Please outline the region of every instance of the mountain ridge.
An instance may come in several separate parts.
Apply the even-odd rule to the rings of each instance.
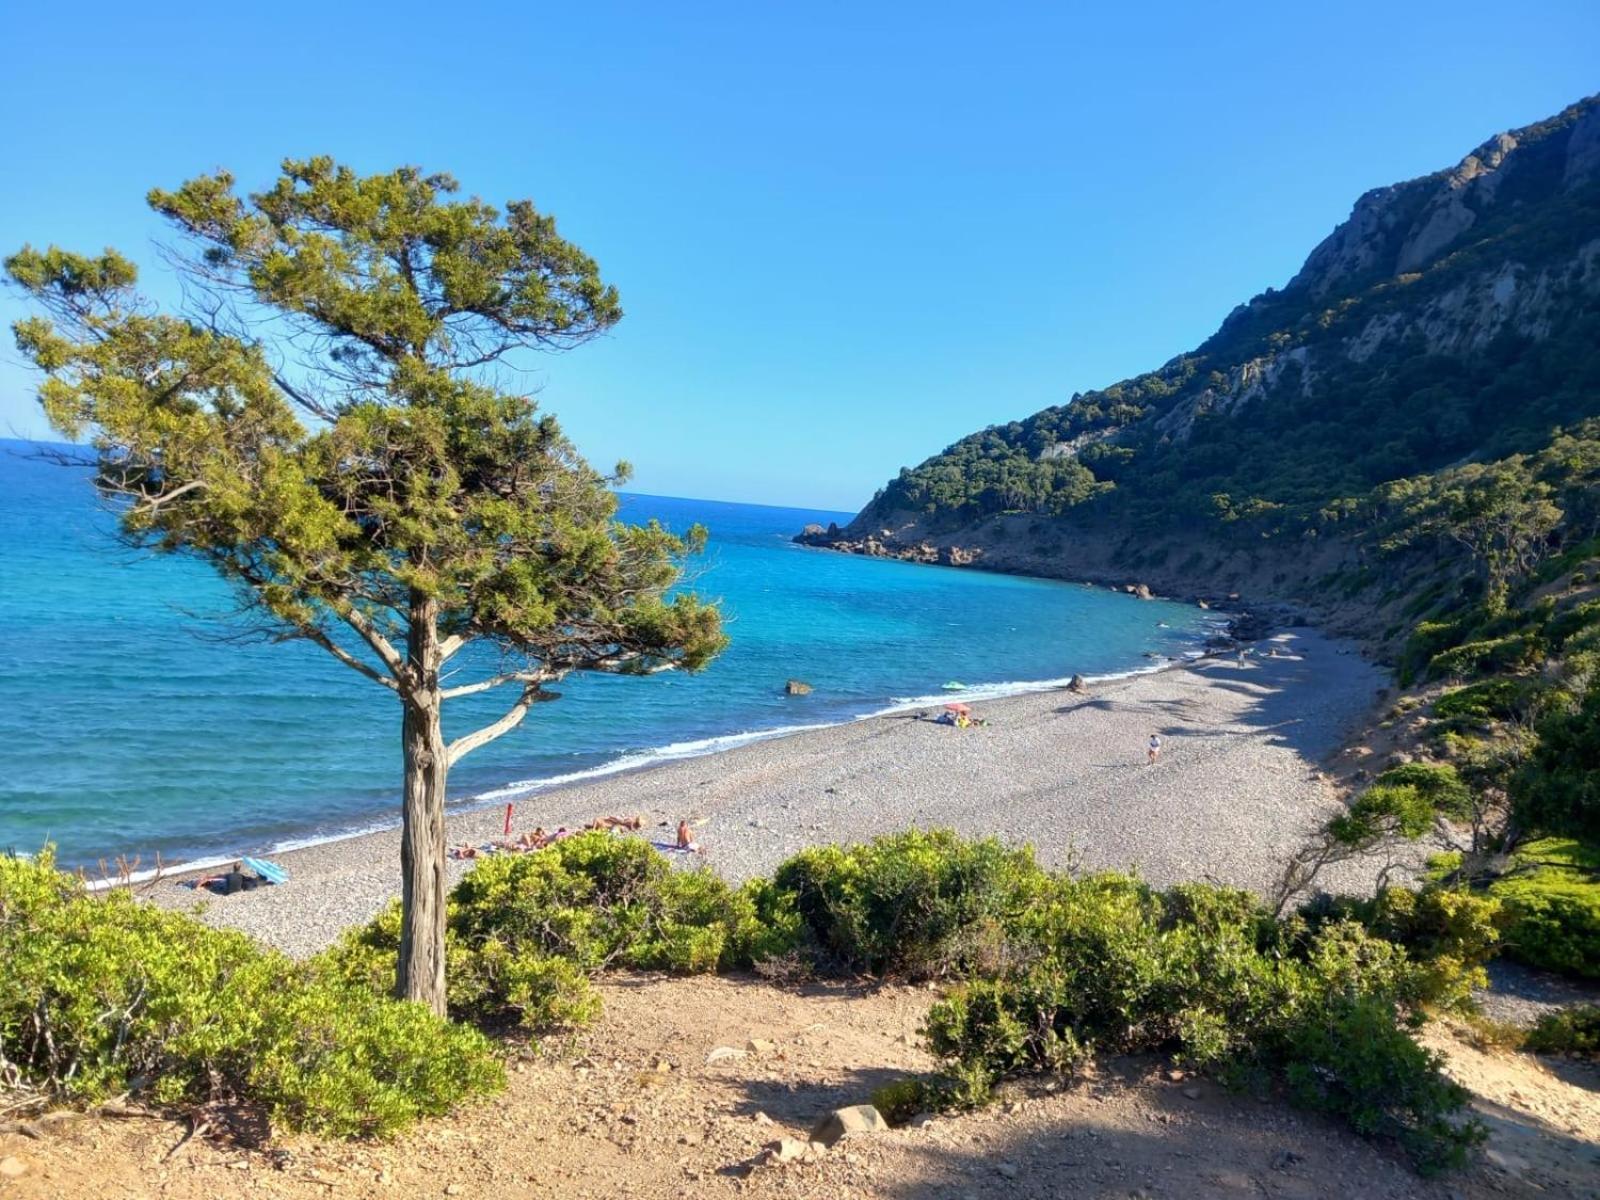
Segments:
[[[1309,605],[1325,617],[1340,607],[1319,593],[1318,579],[1371,562],[1372,545],[1329,519],[1328,508],[1363,509],[1366,533],[1382,525],[1383,489],[1472,463],[1538,452],[1557,430],[1600,415],[1600,107],[1594,95],[1545,120],[1488,138],[1451,167],[1364,193],[1282,289],[1268,289],[1232,311],[1211,337],[1156,369],[963,439],[890,481],[845,529],[805,531],[800,540],[858,552],[1102,581],[1144,581],[1179,593],[1222,589]],[[1367,597],[1354,624],[1371,624]]]

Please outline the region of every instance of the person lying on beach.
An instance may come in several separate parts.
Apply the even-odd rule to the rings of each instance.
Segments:
[[[584,828],[593,830],[619,830],[637,831],[641,829],[643,824],[643,816],[636,815],[631,817],[605,816],[598,818]]]
[[[202,876],[194,881],[192,885],[196,890],[202,889],[225,895],[232,895],[242,891],[252,890],[262,885],[264,881],[244,871],[242,863],[235,862],[226,873]]]

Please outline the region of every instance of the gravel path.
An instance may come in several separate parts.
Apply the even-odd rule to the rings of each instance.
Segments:
[[[683,816],[691,821],[707,862],[733,880],[764,872],[806,845],[857,840],[907,827],[944,827],[1034,844],[1046,865],[1137,869],[1157,884],[1204,878],[1263,890],[1272,884],[1283,862],[1338,802],[1315,766],[1369,713],[1384,678],[1346,643],[1302,628],[1260,644],[1242,667],[1233,657],[1092,686],[1087,696],[1057,690],[976,704],[987,724],[962,731],[905,713],[790,736],[534,795],[518,803],[514,829],[577,827],[598,816],[644,814],[647,831],[665,840]],[[398,833],[390,830],[281,855],[293,878],[288,885],[207,901],[204,919],[248,931],[295,954],[311,953],[379,909],[398,887]],[[500,834],[503,809],[452,814],[451,839],[481,841]],[[195,892],[165,881],[153,893],[162,904],[193,905]],[[1145,743],[1156,731],[1166,745],[1157,765],[1145,763]],[[1326,879],[1327,886],[1361,887],[1360,867]],[[453,878],[468,864],[451,863]]]

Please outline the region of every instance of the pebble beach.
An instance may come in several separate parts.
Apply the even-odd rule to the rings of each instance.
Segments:
[[[976,703],[977,725],[963,730],[933,721],[937,708],[874,717],[533,794],[516,803],[511,833],[579,827],[601,816],[643,817],[642,835],[670,843],[680,820],[688,820],[701,852],[683,859],[707,864],[733,881],[764,873],[804,846],[857,841],[910,827],[944,827],[1033,846],[1047,866],[1134,870],[1157,884],[1208,880],[1265,891],[1288,857],[1340,802],[1317,767],[1370,712],[1384,676],[1350,644],[1309,629],[1294,629],[1257,644],[1242,662],[1232,654],[1132,677],[1090,683],[1086,694],[1059,689]],[[291,873],[289,883],[224,897],[196,892],[181,876],[160,880],[148,890],[159,904],[199,908],[207,922],[242,930],[298,956],[312,953],[372,916],[398,891],[399,833],[388,829],[283,853],[275,859]],[[482,844],[502,836],[504,807],[452,812],[447,825],[451,844]],[[1357,889],[1368,882],[1353,863],[1326,884]],[[1152,732],[1163,738],[1159,762],[1146,762],[1145,746]],[[451,861],[452,880],[470,868],[470,861]]]

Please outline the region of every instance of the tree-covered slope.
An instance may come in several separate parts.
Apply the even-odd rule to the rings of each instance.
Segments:
[[[1391,481],[1540,448],[1554,429],[1600,413],[1600,101],[1597,96],[1529,128],[1498,135],[1448,170],[1367,193],[1282,290],[1268,290],[1234,311],[1207,342],[1150,373],[1084,394],[1022,420],[975,433],[890,481],[852,526],[852,534],[916,522],[918,536],[957,531],[1001,512],[1070,519],[1064,529],[1183,527],[1217,536],[1242,517],[1300,531],[1331,503],[1354,500]]]
[[[1285,888],[1313,888],[1320,864],[1422,837],[1454,850],[1448,884],[1487,890],[1504,901],[1507,951],[1541,967],[1600,977],[1600,459],[1600,96],[1533,126],[1495,137],[1448,170],[1368,193],[1282,290],[1270,290],[1234,311],[1206,343],[1149,373],[965,439],[890,482],[846,530],[808,531],[801,540],[869,553],[1130,584],[1139,580],[1181,594],[1242,592],[1254,600],[1288,600],[1371,645],[1394,666],[1402,692],[1378,728],[1405,728],[1404,750],[1373,781],[1364,768],[1349,780],[1366,788],[1291,865]]]

